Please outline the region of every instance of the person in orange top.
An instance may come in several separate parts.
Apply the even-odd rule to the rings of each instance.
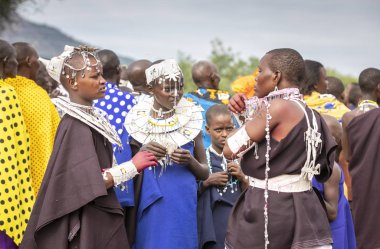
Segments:
[[[46,91],[38,85],[35,81],[39,67],[38,54],[36,50],[27,43],[21,42],[13,43],[17,55],[18,67],[17,77],[5,79],[7,83],[15,89],[20,101],[22,111],[28,131],[30,135],[30,156],[33,190],[37,196],[53,147],[55,135],[60,119],[57,111],[50,99]]]

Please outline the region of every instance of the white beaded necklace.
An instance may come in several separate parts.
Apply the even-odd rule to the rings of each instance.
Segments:
[[[122,148],[122,144],[120,139],[118,135],[111,125],[106,117],[107,114],[100,109],[92,106],[88,106],[82,105],[72,102],[67,98],[59,96],[59,97],[52,100],[56,107],[65,113],[81,121],[97,131],[113,144],[115,144]]]
[[[220,154],[215,151],[212,147],[211,145],[207,148],[206,152],[206,156],[208,164],[209,169],[209,173],[211,174],[213,173],[212,168],[211,158],[210,153],[211,152],[217,156],[220,157],[222,157],[222,163],[221,165],[224,172],[227,172],[227,161],[225,157],[224,158],[223,153]],[[223,197],[223,193],[227,193],[226,192],[229,187],[231,189],[231,193],[237,192],[238,190],[238,181],[236,178],[235,180],[231,177],[229,175],[229,179],[225,186],[221,188],[219,187],[218,186],[217,191],[221,197],[222,195]]]

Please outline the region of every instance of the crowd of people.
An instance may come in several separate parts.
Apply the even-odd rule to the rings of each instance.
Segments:
[[[380,179],[379,137],[380,133],[380,69],[368,68],[361,71],[358,82],[345,87],[340,79],[326,75],[326,70],[320,62],[305,59],[296,51],[289,48],[273,49],[262,56],[258,68],[252,68],[252,74],[242,77],[231,83],[233,95],[219,88],[220,77],[217,66],[208,61],[195,62],[192,69],[193,82],[185,82],[181,69],[174,59],[151,61],[142,58],[126,66],[121,65],[118,56],[109,49],[98,50],[87,46],[76,47],[66,46],[62,53],[52,58],[40,58],[33,46],[24,42],[10,43],[0,39],[0,249],[101,249],[157,249],[244,249],[251,248],[292,249],[315,248],[354,249],[380,249],[380,219],[377,215],[380,201],[376,194],[376,185]],[[184,84],[196,84],[197,90],[184,94]]]

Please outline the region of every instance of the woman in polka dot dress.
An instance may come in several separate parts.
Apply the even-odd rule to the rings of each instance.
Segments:
[[[11,45],[0,39],[0,249],[15,249],[20,244],[30,216],[35,199],[31,181],[29,155],[29,138],[21,111],[21,108],[15,90],[2,80],[9,77],[15,77],[17,68],[16,54],[14,49]]]

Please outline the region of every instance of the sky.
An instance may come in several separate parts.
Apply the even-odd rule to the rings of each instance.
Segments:
[[[218,37],[226,47],[230,47],[243,58],[251,56],[261,57],[268,51],[275,48],[288,47],[296,49],[306,59],[317,60],[327,67],[336,69],[342,73],[356,76],[367,67],[380,67],[380,0],[374,0],[208,0],[109,0],[105,1],[95,0],[34,0],[37,4],[37,8],[30,3],[23,6],[19,11],[22,16],[31,21],[56,27],[65,33],[79,40],[137,59],[148,59],[177,58],[179,51],[189,55],[195,60],[207,59],[211,51],[211,41]]]

